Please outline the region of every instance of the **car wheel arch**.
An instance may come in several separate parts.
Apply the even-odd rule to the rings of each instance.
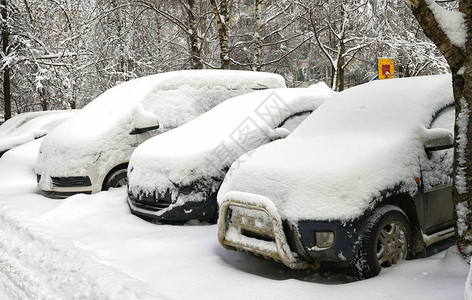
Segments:
[[[406,215],[410,223],[411,230],[412,236],[413,248],[412,246],[413,251],[412,255],[416,257],[416,254],[424,251],[425,245],[423,240],[423,236],[420,223],[417,212],[417,210],[414,199],[410,194],[406,193],[401,193],[392,195],[378,202],[372,210],[372,212],[381,207],[387,205],[392,205],[397,207],[401,209]]]
[[[123,169],[127,170],[129,164],[130,163],[126,162],[117,165],[110,170],[104,178],[101,186],[101,190],[104,191],[108,189],[107,184],[113,174],[118,171]]]

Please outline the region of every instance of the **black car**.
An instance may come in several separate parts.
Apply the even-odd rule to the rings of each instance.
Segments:
[[[128,203],[132,213],[144,218],[157,220],[182,222],[194,219],[215,221],[217,214],[216,194],[230,166],[241,154],[250,157],[254,148],[280,138],[286,137],[313,111],[334,94],[324,83],[312,88],[284,89],[276,89],[255,92],[230,99],[192,121],[174,130],[151,139],[138,147],[131,158],[128,170]]]

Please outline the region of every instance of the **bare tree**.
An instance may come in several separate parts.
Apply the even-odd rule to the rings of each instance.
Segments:
[[[334,0],[319,0],[315,1],[297,1],[296,3],[304,8],[306,12],[305,20],[309,25],[313,33],[316,44],[321,50],[330,63],[332,68],[332,81],[331,86],[333,90],[340,91],[344,90],[344,78],[346,70],[353,60],[362,50],[376,42],[377,32],[374,28],[373,12],[372,7],[368,1]]]

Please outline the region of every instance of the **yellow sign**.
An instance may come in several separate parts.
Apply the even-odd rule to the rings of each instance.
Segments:
[[[383,58],[379,58],[378,61],[378,79],[390,79],[394,78],[394,61],[393,59]]]

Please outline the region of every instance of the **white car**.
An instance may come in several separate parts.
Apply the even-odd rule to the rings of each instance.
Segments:
[[[220,186],[231,163],[244,153],[249,156],[256,147],[287,136],[312,112],[332,96],[335,93],[322,82],[313,88],[277,89],[260,91],[236,97],[222,103],[206,113],[176,129],[148,140],[137,148],[131,158],[128,170],[128,203],[133,214],[148,219],[183,222],[192,219],[214,220],[217,215],[216,195]]]
[[[17,129],[19,127],[30,120],[40,116],[47,115],[65,112],[61,110],[52,110],[50,111],[45,111],[27,112],[21,113],[11,117],[11,118],[4,122],[0,127],[0,136],[4,136],[12,131]]]
[[[452,189],[453,128],[455,116],[451,75],[433,76],[375,81],[341,92],[314,112],[287,138],[258,148],[250,158],[244,158],[244,163],[237,161],[233,164],[218,194],[220,207],[219,226],[219,241],[225,247],[249,252],[281,261],[290,268],[316,268],[323,264],[350,267],[357,278],[375,277],[383,268],[423,253],[427,246],[454,235]]]
[[[140,143],[151,137],[182,125],[227,99],[245,93],[260,89],[285,87],[285,83],[281,75],[259,72],[219,70],[191,70],[157,74],[125,82],[108,90],[87,105],[73,117],[51,131],[44,139],[41,145],[36,167],[39,188],[51,196],[66,197],[76,193],[85,193],[89,194],[126,184],[126,172],[130,155]]]
[[[0,126],[0,157],[7,151],[17,146],[39,138],[44,136],[52,129],[57,126],[70,117],[75,114],[76,110],[54,110],[52,111],[29,112],[16,115],[8,120]]]

